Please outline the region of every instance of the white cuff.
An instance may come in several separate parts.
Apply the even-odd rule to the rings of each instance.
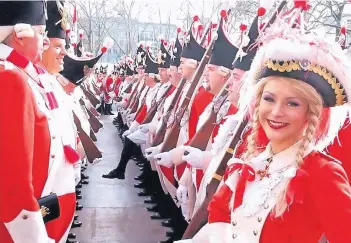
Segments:
[[[41,211],[32,212],[23,209],[16,218],[9,222],[4,224],[10,234],[12,238],[15,243],[27,243],[31,242],[36,243],[46,243],[50,242],[47,234],[42,215],[41,216]]]

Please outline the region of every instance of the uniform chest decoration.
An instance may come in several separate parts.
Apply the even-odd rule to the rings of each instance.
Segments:
[[[297,169],[295,160],[300,142],[299,142],[286,150],[272,157],[267,149],[255,158],[251,160],[250,164],[244,164],[240,159],[232,159],[228,168],[229,177],[225,182],[234,193],[230,204],[232,225],[233,229],[231,237],[234,242],[259,242],[259,238],[265,221],[275,206],[279,196],[286,188],[288,195],[298,190],[292,186],[295,181],[300,179],[300,170]],[[311,153],[313,146],[307,149],[304,157]],[[267,171],[266,169],[267,164],[270,165]],[[266,171],[264,175],[259,171]],[[288,201],[289,206],[292,203]]]
[[[53,140],[57,141],[56,135],[51,134],[57,129],[53,128],[51,120],[55,111],[60,108],[53,90],[46,82],[45,78],[47,74],[45,72],[42,68],[34,66],[29,60],[20,54],[10,47],[0,43],[0,59],[7,64],[4,64],[5,68],[16,69],[24,73],[28,76],[28,83],[32,89],[34,94],[41,94],[37,96],[37,104],[41,111],[47,115],[51,135]],[[62,138],[61,134],[59,134],[61,138],[61,143],[66,157],[66,161],[71,163],[75,163],[79,160],[79,156],[77,152],[69,145],[65,144]],[[40,97],[44,100],[46,108],[46,110],[42,105],[39,100]],[[52,145],[55,144],[52,140]],[[52,159],[55,156],[52,154]]]

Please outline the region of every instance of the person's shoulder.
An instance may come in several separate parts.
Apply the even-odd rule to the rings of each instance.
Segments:
[[[28,83],[27,81],[28,77],[15,66],[11,63],[2,61],[1,63],[0,61],[0,84],[2,88],[8,87],[21,88],[28,88]]]
[[[306,170],[310,177],[318,178],[323,180],[327,180],[327,178],[335,176],[335,174],[337,174],[346,178],[347,178],[346,173],[342,166],[341,162],[330,156],[322,152],[318,151],[313,151],[312,153],[305,157],[304,162],[302,168]]]

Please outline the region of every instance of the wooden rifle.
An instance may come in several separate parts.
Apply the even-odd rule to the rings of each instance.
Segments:
[[[196,93],[195,90],[201,77],[206,66],[209,61],[212,51],[213,46],[216,38],[213,38],[205,52],[203,57],[196,70],[189,88],[187,92],[185,97],[179,106],[175,115],[173,124],[167,136],[164,141],[160,152],[167,152],[176,147],[180,131],[180,126],[181,120],[193,96]]]
[[[211,105],[212,105],[210,114],[208,118],[204,124],[199,129],[191,140],[189,144],[189,146],[197,148],[203,151],[205,151],[208,143],[208,141],[210,141],[213,131],[217,123],[216,118],[217,120],[217,115],[220,109],[227,99],[229,91],[228,89],[229,84],[226,84],[221,91],[214,99]],[[188,153],[189,152],[185,151],[184,155],[187,155]]]
[[[155,100],[152,105],[150,109],[142,123],[142,124],[146,124],[151,122],[153,119],[160,105],[162,105],[167,96],[168,92],[170,91],[173,86],[171,85],[170,85],[163,95],[162,95],[157,103],[156,98],[158,97],[155,97]]]
[[[94,90],[96,95],[100,96],[101,94],[101,92],[97,86],[93,83],[92,86]]]
[[[126,105],[126,109],[130,107],[132,104],[133,102],[134,104],[135,96],[137,95],[138,85],[140,84],[136,84],[136,85],[130,96],[130,97]],[[134,83],[133,81],[132,83]]]
[[[156,133],[152,143],[152,147],[161,144],[164,139],[166,133],[167,127],[167,123],[171,114],[173,109],[174,109],[179,98],[183,88],[186,82],[186,79],[181,79],[181,80],[178,85],[178,86],[174,92],[175,92],[174,96],[173,97],[171,103],[166,111],[164,111],[164,114],[161,121],[161,126]]]
[[[243,118],[237,125],[232,139],[227,150],[226,151],[210,182],[206,187],[206,196],[200,207],[195,214],[189,224],[182,238],[183,239],[189,239],[194,237],[199,231],[208,221],[208,206],[221,181],[227,167],[228,161],[232,158],[236,148],[240,140],[242,140],[242,136],[246,127],[248,123],[247,118]],[[272,24],[275,20],[278,15],[286,5],[288,1],[283,1],[278,7],[276,11],[273,15],[270,20],[265,26],[265,28]]]
[[[82,85],[80,86],[83,92],[86,97],[91,103],[94,107],[98,106],[100,104],[100,100],[96,98],[96,96],[89,91],[83,86]]]
[[[97,139],[95,134],[93,130],[92,129],[91,127],[90,129],[90,138],[91,138],[93,142],[97,142]]]
[[[131,107],[130,108],[129,114],[132,114],[138,112],[139,100],[141,95],[145,88],[146,89],[148,90],[145,92],[148,92],[149,87],[146,87],[145,83],[144,83],[142,88],[138,94],[137,94],[133,103]],[[146,97],[146,93],[144,97],[144,98]]]
[[[87,160],[91,163],[95,163],[93,162],[97,159],[101,159],[102,157],[102,155],[100,151],[90,137],[83,129],[80,121],[76,114],[73,112],[74,121],[76,126],[79,137],[81,141],[86,154]]]
[[[138,108],[140,109],[137,109],[136,113],[135,118],[139,115],[143,108],[143,106],[146,102],[147,95],[150,89],[150,87],[146,87],[147,89],[147,90],[140,104],[142,105]],[[128,114],[133,114],[132,109],[131,112]],[[139,103],[138,101],[137,104]]]
[[[86,112],[89,117],[88,119],[92,129],[94,133],[100,132],[99,131],[102,127],[103,129],[103,125],[92,112],[88,109],[87,108],[83,99],[80,99],[79,102],[81,106],[83,106],[86,111]]]

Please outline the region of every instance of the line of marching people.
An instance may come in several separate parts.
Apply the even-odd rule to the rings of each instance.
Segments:
[[[337,42],[313,33],[306,33],[307,25],[303,15],[312,7],[309,1],[282,1],[273,8],[273,1],[261,1],[259,9],[250,26],[241,23],[235,35],[229,34],[234,9],[221,11],[219,24],[208,24],[205,29],[196,15],[188,32],[177,29],[177,38],[174,45],[162,40],[158,52],[153,54],[147,46],[139,46],[134,58],[127,56],[118,61],[117,70],[121,82],[117,98],[117,116],[114,120],[124,144],[120,160],[114,169],[101,177],[109,179],[125,179],[126,167],[130,160],[134,159],[142,172],[135,180],[140,181],[134,186],[141,189],[138,195],[146,197],[147,210],[154,213],[150,218],[162,220],[162,225],[169,228],[165,242],[242,242],[341,243],[351,242],[351,234],[348,228],[351,221],[351,190],[349,180],[351,164],[348,153],[350,128],[349,123],[350,63],[343,50],[347,31],[342,27]]]
[[[0,18],[0,78],[2,86],[0,93],[0,167],[0,241],[4,243],[46,243],[50,242],[63,243],[77,242],[75,233],[70,233],[70,229],[82,226],[75,211],[84,208],[77,200],[82,198],[81,191],[82,186],[89,183],[89,176],[83,174],[88,165],[95,163],[102,159],[102,154],[95,144],[96,138],[95,134],[104,126],[98,119],[99,114],[95,109],[99,102],[95,78],[92,74],[99,59],[114,43],[107,37],[98,56],[93,57],[81,48],[82,42],[75,42],[68,23],[68,7],[63,0],[45,1],[0,1],[0,8],[3,13]]]

